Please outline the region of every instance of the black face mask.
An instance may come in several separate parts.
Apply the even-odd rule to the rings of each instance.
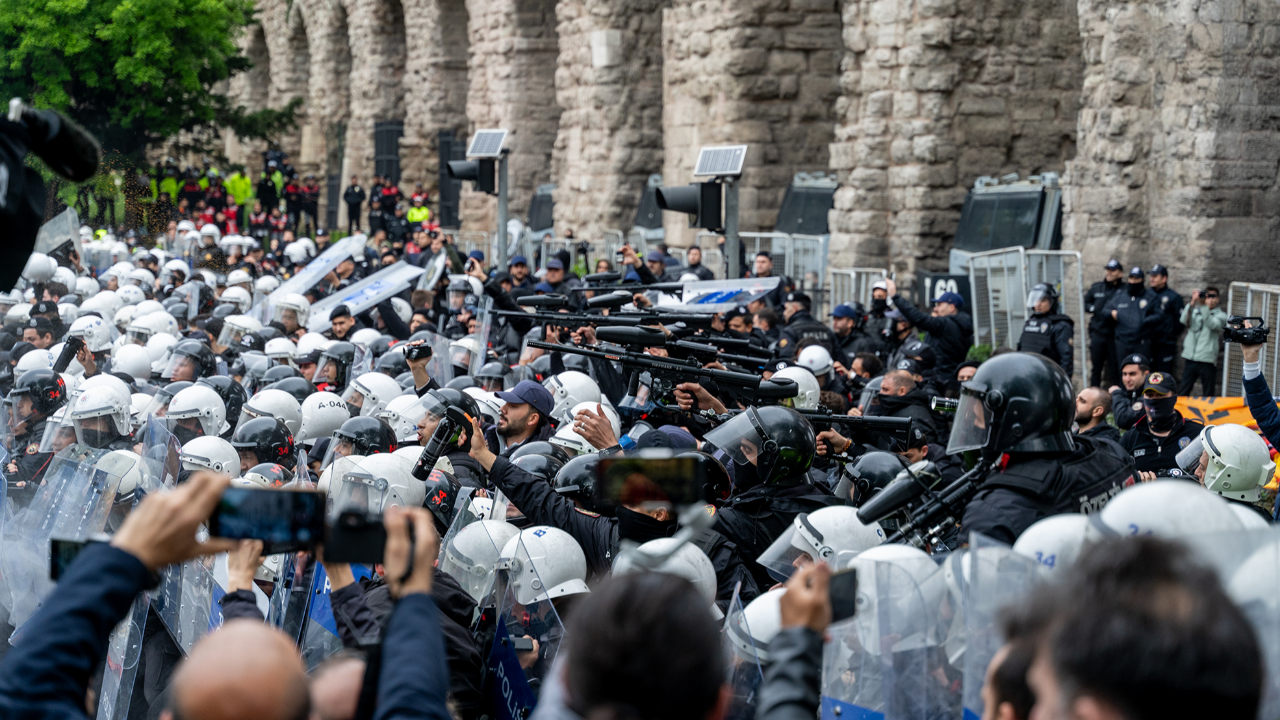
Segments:
[[[756,465],[749,463],[740,463],[735,460],[733,463],[734,470],[733,477],[734,481],[733,490],[733,494],[740,494],[760,484],[761,483]]]
[[[616,516],[618,523],[619,537],[641,543],[672,536],[678,524],[672,522],[662,522],[642,513],[637,512],[619,505],[616,509]]]
[[[887,299],[873,299],[872,304],[872,313],[882,313],[886,311],[888,307],[887,303]]]
[[[1176,425],[1179,417],[1175,408],[1177,396],[1171,396],[1166,398],[1143,398],[1142,402],[1151,428],[1158,432],[1164,432],[1173,429]]]
[[[1141,283],[1128,283],[1128,289],[1129,295],[1133,297],[1138,297],[1143,295],[1145,291],[1145,286]]]
[[[200,432],[175,423],[171,429],[172,435],[183,445],[203,435]]]
[[[725,333],[729,338],[738,339],[742,340],[749,339],[749,335],[745,333],[731,329],[726,328]]]
[[[347,401],[346,405],[349,412],[350,417],[353,418],[360,416],[361,411],[361,407],[353,404]]]
[[[879,397],[879,404],[873,407],[878,408],[874,415],[886,415],[896,410],[906,407],[910,403],[904,396],[888,395],[881,393]]]

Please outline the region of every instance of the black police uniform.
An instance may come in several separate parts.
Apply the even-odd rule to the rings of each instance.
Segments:
[[[792,486],[758,485],[728,499],[722,508],[715,510],[715,529],[733,543],[745,557],[758,558],[786,528],[790,526],[799,513],[810,513],[826,507],[844,504],[841,499],[828,494],[805,481]],[[752,562],[750,569],[760,587],[768,588],[774,584],[764,567]]]
[[[1114,334],[1114,323],[1104,309],[1117,291],[1121,291],[1124,281],[1122,277],[1114,282],[1100,281],[1092,284],[1085,297],[1085,310],[1092,315],[1089,322],[1090,386],[1101,386],[1103,377],[1104,367],[1106,368],[1106,383],[1117,384],[1119,377],[1119,369]]]
[[[497,457],[488,475],[533,524],[557,527],[572,535],[583,549],[590,576],[602,577],[610,573],[621,542],[619,520],[577,508],[571,499],[554,491],[551,485],[502,457]],[[714,566],[717,578],[717,605],[726,613],[736,587],[741,583],[740,597],[745,605],[759,593],[757,584],[744,562],[738,548],[721,533],[710,530],[699,533],[691,542],[705,552]],[[673,534],[677,526],[672,522],[669,531]]]
[[[847,367],[849,362],[837,348],[838,343],[835,334],[830,328],[818,321],[806,310],[801,310],[792,315],[786,326],[781,330],[776,353],[779,359],[788,359],[795,356],[798,343],[803,340],[813,340],[828,350],[834,361],[841,362]]]
[[[16,472],[9,473],[7,465],[4,470],[9,483],[8,496],[13,500],[16,507],[25,507],[33,497],[53,457],[53,453],[41,453],[39,449],[46,430],[46,420],[40,420],[30,427],[29,432],[14,437],[9,462],[16,466]],[[13,485],[19,482],[26,483],[20,488]]]
[[[1139,471],[1161,473],[1177,468],[1176,455],[1201,433],[1204,427],[1200,422],[1185,419],[1175,411],[1178,417],[1178,421],[1166,437],[1159,437],[1151,433],[1148,419],[1144,416],[1137,425],[1123,436],[1122,443],[1124,450],[1133,456],[1135,465]]]
[[[1121,440],[1121,436],[1118,429],[1114,426],[1105,422],[1102,422],[1086,431],[1077,434],[1082,436],[1105,440],[1120,444]]]
[[[783,307],[787,297],[794,290],[794,283],[787,277],[783,275],[779,275],[779,284],[772,290],[767,293],[763,298],[769,306],[777,311],[781,316]],[[753,275],[753,277],[774,277],[774,275],[760,276]]]
[[[845,335],[836,334],[836,349],[843,354],[851,363],[857,353],[867,353],[878,354],[884,345],[880,339],[869,334],[861,328],[855,328]]]
[[[933,347],[937,355],[937,361],[934,376],[944,380],[947,385],[955,376],[957,368],[965,359],[969,349],[973,344],[973,327],[971,315],[961,310],[950,316],[936,317],[927,315],[901,296],[894,296],[894,303],[906,319],[929,334],[928,344]],[[895,344],[899,346],[904,342],[900,340]]]
[[[1109,317],[1112,310],[1118,312],[1114,334],[1118,358],[1137,353],[1150,357],[1151,340],[1153,332],[1161,320],[1157,312],[1157,302],[1155,293],[1145,287],[1142,295],[1131,296],[1126,288],[1116,293],[1104,308],[1103,312]]]
[[[1151,371],[1174,372],[1177,355],[1177,340],[1184,328],[1180,321],[1180,316],[1185,304],[1184,299],[1176,292],[1167,286],[1159,291],[1154,291],[1156,311],[1160,321],[1153,327],[1151,352]]]
[[[1030,525],[1053,514],[1098,512],[1115,495],[1138,480],[1132,459],[1111,443],[1076,434],[1073,438],[1077,450],[1067,454],[1040,455],[1032,454],[1013,454],[1003,469],[987,477],[978,493],[966,507],[961,524],[962,534],[976,531],[1011,545]]]
[[[705,281],[715,280],[714,273],[704,265],[700,263],[696,265],[690,265],[683,271],[696,274],[700,280]]]
[[[1128,430],[1138,423],[1144,416],[1141,398],[1142,386],[1132,391],[1124,389],[1122,385],[1120,388],[1111,392],[1112,402],[1112,410],[1115,426],[1121,430]]]
[[[918,387],[900,396],[896,395],[880,394],[877,409],[874,414],[878,416],[898,418],[909,418],[913,420],[912,428],[918,427],[925,431],[929,443],[938,442],[940,438],[930,405],[931,397],[922,387]]]
[[[1042,354],[1057,363],[1070,377],[1073,373],[1074,364],[1073,345],[1074,321],[1069,316],[1055,313],[1035,313],[1025,321],[1017,347],[1018,351]]]

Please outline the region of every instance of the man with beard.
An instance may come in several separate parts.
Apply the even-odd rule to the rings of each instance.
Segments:
[[[1098,387],[1088,387],[1076,395],[1076,414],[1077,434],[1108,440],[1116,443],[1120,443],[1121,437],[1117,428],[1107,423],[1106,419],[1111,410],[1112,403],[1110,394]]]
[[[1122,446],[1134,459],[1136,469],[1142,472],[1159,474],[1177,468],[1176,455],[1201,433],[1204,427],[1202,423],[1184,419],[1175,407],[1177,399],[1177,383],[1174,377],[1166,373],[1152,372],[1147,377],[1142,393],[1142,402],[1145,415],[1134,428],[1125,434],[1122,440]]]
[[[548,390],[539,383],[531,380],[523,380],[510,390],[495,394],[507,404],[502,406],[497,424],[486,431],[485,436],[486,444],[492,453],[508,457],[518,447],[526,442],[548,440],[555,432],[549,415],[554,407],[554,399]]]
[[[923,428],[927,434],[927,443],[937,443],[938,435],[929,406],[930,398],[917,384],[911,373],[905,370],[893,370],[885,375],[880,388],[879,406],[878,415],[887,417],[910,418],[914,420],[913,426]]]

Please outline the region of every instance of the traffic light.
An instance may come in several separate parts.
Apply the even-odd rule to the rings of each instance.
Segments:
[[[491,158],[484,159],[448,161],[447,168],[449,176],[455,179],[472,181],[474,190],[497,196],[495,180],[495,160]]]
[[[721,185],[716,182],[703,182],[684,186],[668,187],[660,187],[656,189],[656,198],[658,207],[663,210],[682,212],[690,215],[690,228],[702,228],[713,231],[723,230],[721,207]]]

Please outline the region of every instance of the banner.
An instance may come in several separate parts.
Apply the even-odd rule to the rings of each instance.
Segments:
[[[354,316],[373,307],[380,302],[406,289],[412,280],[425,273],[424,269],[402,261],[389,266],[349,287],[338,291],[312,305],[308,321],[308,329],[313,332],[323,332],[331,327],[329,315],[333,308],[340,304],[346,304]]]
[[[659,295],[657,304],[662,308],[692,312],[724,312],[740,305],[745,305],[766,295],[777,287],[780,281],[780,277],[767,277],[689,282],[684,284],[682,298],[678,300],[667,295]]]
[[[331,272],[345,259],[352,258],[353,254],[365,245],[366,235],[357,234],[350,237],[345,238],[329,247],[282,284],[265,299],[269,314],[265,316],[270,317],[270,309],[278,300],[291,293],[305,293]]]

